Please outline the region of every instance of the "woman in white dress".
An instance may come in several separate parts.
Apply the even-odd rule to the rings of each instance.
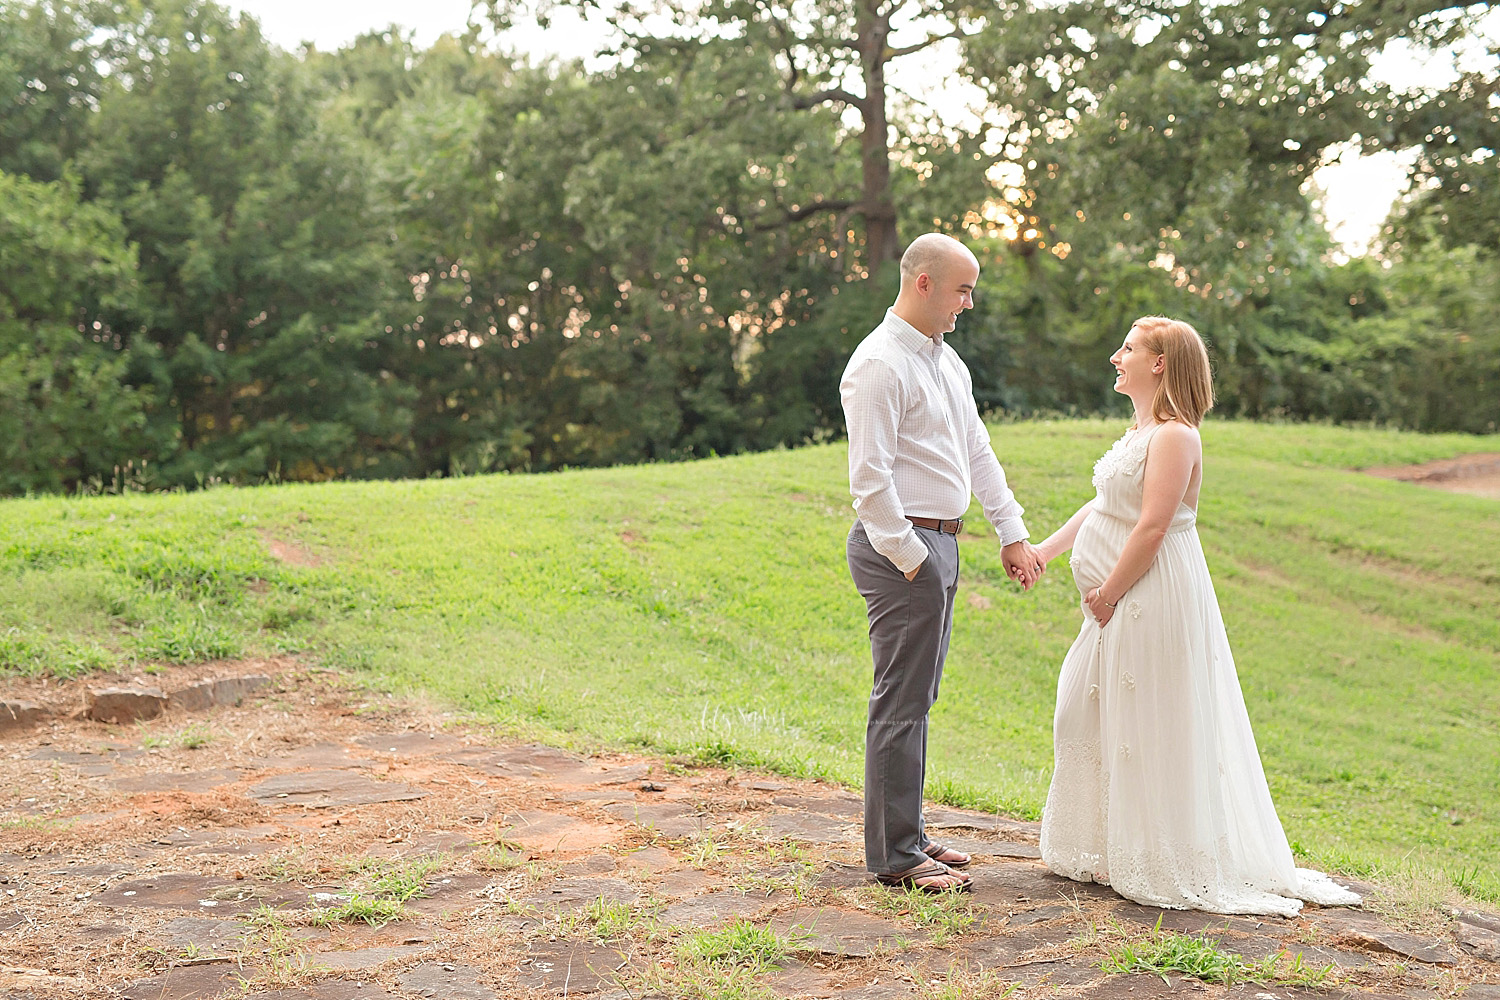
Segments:
[[[1095,497],[1038,548],[1048,561],[1072,548],[1072,572],[1083,599],[1084,622],[1062,665],[1054,724],[1055,769],[1042,821],[1041,853],[1050,870],[1072,879],[1107,884],[1129,900],[1161,907],[1243,914],[1297,914],[1304,900],[1326,905],[1357,904],[1361,899],[1320,873],[1297,868],[1269,794],[1195,522],[1203,469],[1199,423],[1213,402],[1208,352],[1191,325],[1160,317],[1138,319],[1110,361],[1117,371],[1114,389],[1132,398],[1136,422],[1094,466]]]

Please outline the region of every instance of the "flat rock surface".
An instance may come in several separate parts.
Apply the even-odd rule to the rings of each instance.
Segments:
[[[349,806],[373,803],[408,801],[421,798],[429,793],[424,790],[400,782],[382,781],[354,772],[342,770],[317,770],[276,775],[258,783],[248,790],[251,797],[259,799],[282,799],[289,803],[319,807]]]
[[[47,725],[0,728],[0,920],[0,1000],[148,1000],[552,1000],[666,1000],[711,994],[852,1000],[1022,997],[1130,1000],[1182,995],[1261,1000],[1414,998],[1500,1000],[1500,915],[1473,900],[1450,912],[1423,911],[1406,923],[1366,910],[1309,908],[1296,919],[1225,916],[1136,906],[1103,887],[1056,877],[1038,862],[1036,824],[969,810],[930,806],[926,822],[933,838],[974,855],[972,893],[942,898],[906,897],[876,885],[863,866],[860,797],[832,784],[717,769],[612,753],[579,754],[535,744],[506,744],[433,710],[347,687],[339,677],[285,660],[219,667],[268,681],[244,691],[187,667],[152,677],[167,692],[197,691],[213,703],[192,715],[195,737],[187,747],[181,705],[154,719],[115,726],[69,715],[84,699],[78,683],[16,684],[0,700],[38,705]],[[1275,981],[1224,988],[1182,975],[1110,975],[1099,966],[1112,949],[1145,946],[1157,932],[1192,936],[1226,952],[1324,970],[1324,989],[1308,991]],[[735,964],[701,965],[692,957],[768,939],[786,952],[736,986],[710,987]]]

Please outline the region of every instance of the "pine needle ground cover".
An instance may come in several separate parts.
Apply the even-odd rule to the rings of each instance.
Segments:
[[[859,783],[869,670],[863,606],[848,579],[843,550],[850,516],[842,444],[683,464],[442,480],[221,489],[192,494],[30,499],[0,503],[0,672],[56,675],[292,651],[401,691],[423,691],[522,735],[579,747],[612,744]],[[1355,874],[1436,869],[1471,895],[1500,900],[1500,503],[1372,477],[1352,470],[1500,449],[1500,437],[1424,436],[1373,430],[1210,421],[1200,526],[1273,794],[1291,840],[1310,861]],[[1036,817],[1051,778],[1050,731],[1057,668],[1082,619],[1066,563],[1058,560],[1030,595],[1006,582],[993,536],[969,533],[962,540],[964,571],[953,644],[931,733],[930,797]],[[1090,467],[1124,425],[1101,420],[997,424],[992,435],[1039,540],[1091,494]]]

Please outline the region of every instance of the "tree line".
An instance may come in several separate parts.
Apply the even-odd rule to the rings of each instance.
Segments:
[[[206,0],[0,0],[0,493],[463,474],[686,458],[824,441],[843,432],[836,385],[845,357],[891,301],[902,240],[936,228],[966,239],[984,262],[979,296],[956,336],[985,408],[1018,414],[1118,410],[1103,361],[1135,315],[1162,311],[1194,321],[1212,347],[1222,413],[1484,432],[1500,424],[1500,101],[1495,43],[1479,34],[1489,3],[1172,1],[975,4],[944,0],[706,0],[664,22],[624,2],[611,10],[618,45],[589,65],[528,59],[482,41],[482,29],[550,17],[550,5],[478,2],[472,29],[421,48],[399,30],[368,34],[336,52],[273,47],[254,21]],[[1342,261],[1318,216],[1308,179],[1331,149],[1408,150],[1412,182],[1371,255]],[[895,88],[895,68],[928,65],[939,51],[980,106],[962,121]],[[1419,51],[1481,53],[1468,67],[1403,88],[1373,79],[1369,65],[1396,38]]]

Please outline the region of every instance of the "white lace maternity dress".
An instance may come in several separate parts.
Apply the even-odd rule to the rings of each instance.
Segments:
[[[1154,564],[1119,600],[1111,621],[1101,630],[1088,612],[1062,666],[1054,724],[1055,770],[1042,822],[1041,853],[1050,870],[1071,879],[1107,883],[1123,896],[1143,904],[1235,914],[1296,914],[1305,900],[1325,905],[1356,904],[1360,898],[1317,872],[1296,868],[1267,786],[1215,594],[1196,529],[1196,512],[1184,504],[1177,510]],[[1093,480],[1098,495],[1074,542],[1071,566],[1080,595],[1105,582],[1141,513],[1147,449],[1156,427],[1128,432],[1096,463]]]

